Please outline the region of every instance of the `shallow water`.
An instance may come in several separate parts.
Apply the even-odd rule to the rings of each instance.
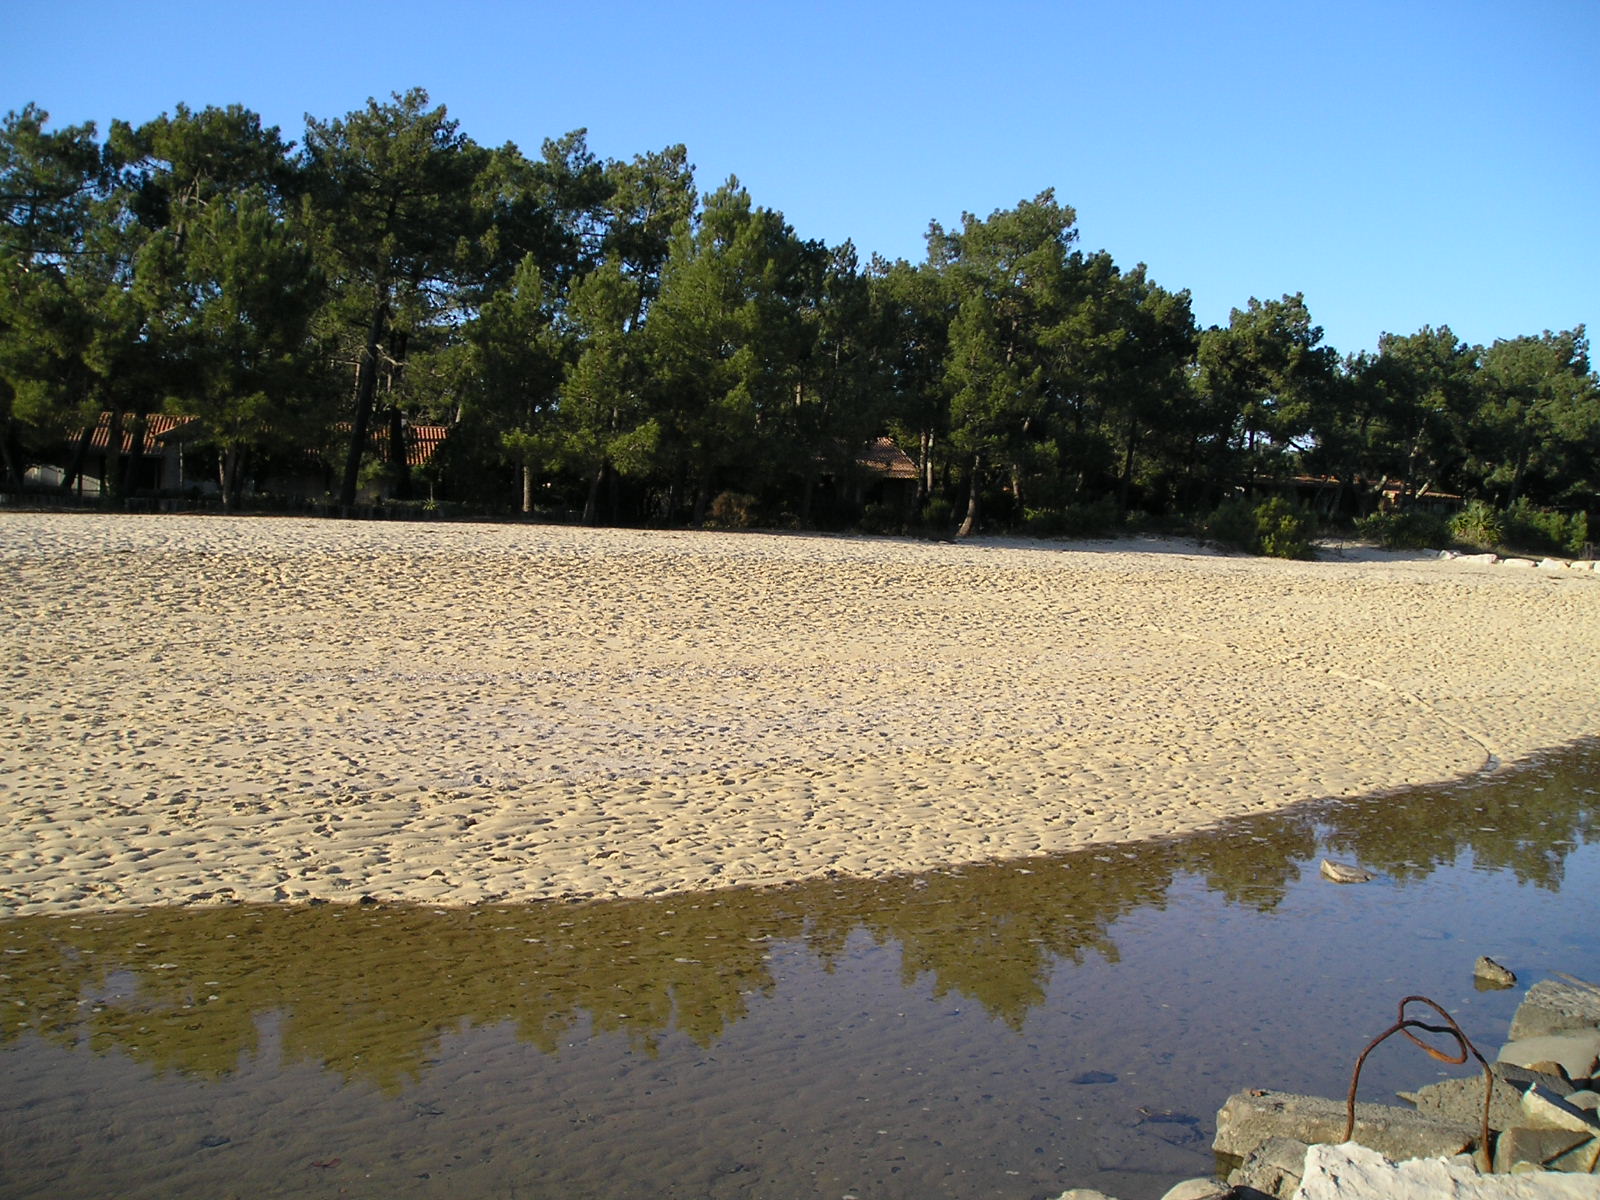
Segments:
[[[1471,964],[1486,952],[1530,982],[1556,971],[1600,980],[1600,742],[1489,779],[1277,814],[1179,842],[1122,846],[877,882],[846,880],[651,900],[451,911],[394,907],[216,908],[0,921],[0,1193],[6,1196],[799,1197],[1043,1197],[1080,1185],[1139,1200],[1210,1168],[1214,1113],[1229,1093],[1249,1085],[1342,1096],[1356,1054],[1410,992],[1439,1000],[1491,1057],[1521,992],[1478,991]],[[1362,1080],[1363,1099],[1464,1072],[1392,1041],[1372,1057]],[[1322,854],[1379,871],[1374,883],[1340,887],[1316,875]]]

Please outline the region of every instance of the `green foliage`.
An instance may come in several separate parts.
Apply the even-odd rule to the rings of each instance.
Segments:
[[[590,522],[699,520],[718,493],[759,496],[765,520],[844,524],[859,506],[857,462],[864,444],[886,434],[916,459],[919,518],[891,506],[862,515],[862,527],[1017,528],[1048,536],[1094,536],[1172,514],[1205,511],[1218,496],[1301,471],[1336,477],[1341,494],[1378,477],[1510,506],[1500,526],[1468,529],[1477,540],[1573,554],[1588,536],[1580,510],[1600,495],[1600,395],[1583,328],[1468,346],[1444,326],[1382,338],[1378,353],[1338,362],[1299,294],[1236,308],[1226,327],[1197,331],[1186,291],[1168,291],[1104,253],[1076,250],[1075,214],[1048,190],[1011,208],[929,229],[926,262],[859,262],[853,245],[809,242],[734,181],[702,198],[683,145],[617,162],[596,159],[581,129],[544,141],[538,155],[477,146],[418,88],[328,121],[309,117],[298,148],[244,107],[177,109],[137,126],[116,120],[102,142],[91,124],[54,130],[36,105],[7,115],[0,131],[0,458],[7,487],[19,487],[31,465],[53,463],[69,478],[87,465],[77,435],[101,410],[132,431],[156,408],[199,419],[224,475],[240,483],[315,446],[344,470],[338,499],[351,503],[375,422],[425,419],[454,426],[431,479],[450,499],[516,506],[519,481]],[[1226,506],[1203,525],[1222,541],[1271,553],[1305,554],[1309,526],[1286,507]],[[1390,546],[1438,540],[1438,522],[1409,515],[1369,519],[1363,532]],[[389,481],[403,497],[416,472],[396,461]]]
[[[1521,499],[1503,515],[1503,543],[1507,548],[1543,554],[1577,556],[1582,554],[1589,539],[1587,514],[1582,511],[1569,513],[1537,508]]]
[[[918,523],[924,531],[936,534],[944,534],[950,532],[955,523],[955,509],[950,499],[943,496],[937,496],[930,499],[921,513]]]
[[[1093,538],[1111,536],[1121,531],[1124,518],[1114,498],[1105,497],[1089,503],[1067,505],[1057,509],[1027,510],[1023,529],[1029,534],[1038,537]]]
[[[1450,531],[1457,541],[1465,545],[1491,551],[1504,543],[1505,526],[1502,515],[1486,502],[1475,500],[1470,502],[1450,520]]]
[[[1218,543],[1251,553],[1283,558],[1306,559],[1313,557],[1310,542],[1315,523],[1309,514],[1283,498],[1274,497],[1254,505],[1242,498],[1226,502],[1214,512],[1205,524],[1206,533]]]
[[[1388,549],[1436,549],[1446,547],[1453,540],[1449,521],[1440,515],[1413,510],[1401,512],[1376,512],[1357,519],[1355,525],[1357,535]]]

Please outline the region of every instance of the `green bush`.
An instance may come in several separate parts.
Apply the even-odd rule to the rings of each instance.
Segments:
[[[1452,540],[1450,523],[1439,515],[1418,511],[1376,512],[1356,520],[1355,526],[1358,536],[1389,549],[1435,549],[1447,546]]]
[[[903,533],[905,524],[900,506],[884,503],[875,503],[866,505],[856,523],[856,528],[860,533],[884,535]]]
[[[1053,537],[1086,538],[1110,536],[1121,531],[1122,515],[1114,499],[1106,497],[1090,503],[1066,505],[1058,508],[1026,509],[1023,530],[1031,536],[1044,538]]]
[[[1504,513],[1503,544],[1508,548],[1554,555],[1581,555],[1588,538],[1587,513],[1581,512],[1569,514],[1536,508],[1523,500]]]
[[[1313,525],[1311,516],[1285,499],[1275,497],[1254,505],[1247,500],[1237,499],[1226,502],[1217,509],[1206,522],[1206,532],[1216,542],[1252,553],[1276,557],[1303,559],[1312,557],[1310,541]]]
[[[1502,515],[1483,501],[1473,500],[1452,518],[1449,524],[1451,533],[1458,542],[1484,550],[1491,550],[1503,545],[1505,529]]]
[[[934,497],[928,501],[920,517],[919,524],[927,531],[940,533],[949,531],[955,524],[954,508],[950,501],[943,497]]]

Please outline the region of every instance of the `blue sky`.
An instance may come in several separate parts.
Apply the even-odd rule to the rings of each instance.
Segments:
[[[1164,287],[1190,290],[1200,323],[1226,323],[1231,307],[1298,291],[1340,352],[1375,349],[1379,334],[1445,324],[1471,343],[1600,321],[1600,0],[1345,3],[1017,2],[627,3],[279,3],[268,6],[63,0],[9,8],[0,59],[0,109],[37,101],[57,123],[148,119],[176,105],[243,103],[298,140],[305,115],[336,117],[395,91],[422,85],[482,144],[513,141],[534,154],[543,139],[586,126],[594,153],[616,159],[683,141],[704,192],[736,173],[758,203],[782,211],[801,236],[920,261],[928,223],[1008,207],[1049,187],[1076,210],[1083,248],[1109,250],[1123,266],[1143,261]]]

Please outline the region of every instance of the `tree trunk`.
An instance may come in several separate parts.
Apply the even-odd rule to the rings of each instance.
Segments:
[[[136,415],[136,427],[132,437],[130,452],[123,466],[123,476],[122,495],[132,495],[138,490],[139,480],[139,470],[142,463],[147,442],[147,414],[138,411]]]
[[[411,479],[406,440],[407,428],[399,405],[390,405],[388,410],[389,422],[389,457],[394,498],[401,501],[409,501],[412,497]]]
[[[85,460],[92,443],[94,425],[86,428],[79,438],[61,483],[61,490],[65,493],[71,494],[75,483],[79,481]]]
[[[238,498],[237,483],[239,472],[239,454],[237,446],[227,446],[221,458],[220,484],[224,509],[231,511],[236,507]]]
[[[535,480],[531,464],[524,462],[521,468],[522,491],[521,512],[525,515],[531,514],[534,510],[535,494]]]
[[[123,426],[121,408],[112,408],[108,424],[107,449],[102,461],[101,498],[121,496],[121,476],[122,460],[121,447]]]
[[[21,491],[24,485],[23,471],[18,467],[16,424],[14,420],[7,418],[3,431],[0,435],[0,457],[3,457],[6,486],[10,490]]]
[[[378,352],[387,321],[387,304],[380,299],[374,309],[358,370],[355,403],[350,440],[340,494],[340,505],[347,509],[355,505],[362,456],[365,450],[378,377]]]
[[[582,518],[582,524],[589,527],[597,526],[598,522],[598,502],[599,492],[607,474],[607,464],[603,459],[600,466],[596,469],[587,491]]]
[[[979,513],[979,499],[981,475],[981,455],[974,454],[972,462],[968,501],[965,517],[955,535],[958,539],[972,536],[975,531]]]
[[[1125,515],[1128,510],[1129,497],[1131,488],[1131,479],[1135,462],[1138,433],[1137,424],[1131,421],[1127,431],[1127,445],[1119,488],[1118,505],[1119,513]]]

